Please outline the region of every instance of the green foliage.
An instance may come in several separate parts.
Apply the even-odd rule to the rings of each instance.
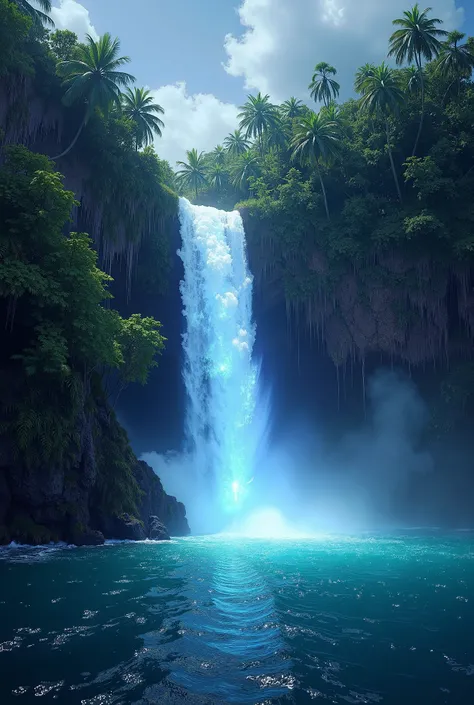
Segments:
[[[419,200],[429,201],[431,196],[453,197],[455,188],[453,179],[449,178],[443,176],[443,172],[432,156],[428,156],[423,158],[414,157],[410,157],[405,164],[406,168],[404,173],[404,177],[407,182],[413,182],[413,186],[417,191]]]
[[[231,157],[237,157],[246,152],[250,147],[250,143],[244,135],[242,130],[238,129],[226,137],[224,141],[224,145],[228,152]]]
[[[207,183],[207,169],[205,156],[202,151],[199,155],[196,148],[186,152],[188,161],[187,162],[179,161],[177,163],[181,168],[177,173],[176,180],[179,186],[194,191],[196,199],[198,195],[199,189]]]
[[[334,67],[325,62],[320,62],[315,67],[312,80],[309,86],[311,96],[315,102],[322,102],[327,106],[339,96],[340,85],[332,76],[336,75],[337,71]]]
[[[85,44],[79,45],[76,58],[61,62],[58,66],[58,73],[64,79],[63,84],[66,89],[64,96],[64,104],[69,105],[79,102],[85,104],[88,118],[96,108],[101,108],[104,112],[108,110],[111,103],[120,108],[121,102],[120,87],[129,85],[135,81],[133,76],[117,69],[130,62],[130,58],[126,56],[119,56],[120,48],[120,42],[118,38],[112,39],[110,33],[106,33],[96,41],[88,35]]]
[[[292,97],[285,101],[284,101],[280,107],[280,113],[284,119],[291,120],[299,117],[303,115],[305,111],[305,107],[302,101],[295,98],[296,97]]]
[[[28,74],[32,72],[32,63],[30,58],[25,50],[25,41],[29,34],[32,24],[32,20],[19,10],[16,5],[10,0],[0,0],[0,77],[11,72]]]
[[[153,134],[162,135],[163,121],[156,115],[165,113],[163,109],[159,104],[153,102],[153,98],[149,90],[142,88],[127,88],[125,92],[122,96],[122,111],[124,116],[131,120],[134,126],[134,135],[136,148],[149,145],[153,140]]]
[[[240,129],[245,131],[246,138],[257,138],[261,140],[263,133],[278,126],[279,120],[279,115],[276,106],[271,103],[269,94],[264,96],[259,92],[256,96],[249,95],[247,101],[240,109],[241,111],[238,116],[240,123]]]
[[[82,233],[63,234],[74,200],[73,194],[65,190],[60,176],[46,157],[29,152],[25,147],[10,147],[5,150],[5,160],[0,172],[0,312],[5,316],[7,329],[3,363],[11,372],[13,380],[2,380],[2,431],[14,437],[16,455],[29,464],[39,457],[49,462],[64,462],[68,453],[70,458],[78,448],[78,418],[89,396],[89,380],[94,369],[120,368],[124,381],[145,383],[149,368],[155,365],[155,353],[163,347],[164,340],[159,333],[160,324],[153,319],[134,316],[125,321],[112,309],[102,306],[111,296],[107,288],[111,278],[97,267],[97,253],[92,249],[89,235]]]
[[[410,65],[414,60],[420,70],[423,59],[430,61],[439,55],[441,48],[440,38],[447,36],[447,32],[438,27],[443,21],[439,19],[429,17],[430,7],[421,12],[417,2],[412,9],[404,12],[402,18],[393,20],[393,25],[399,27],[391,36],[390,41],[389,56],[394,56],[398,65],[400,65],[407,61]]]
[[[164,347],[165,339],[160,333],[161,324],[151,317],[143,317],[139,314],[133,314],[130,318],[121,321],[121,331],[119,337],[119,341],[123,362],[120,367],[120,377],[124,384],[138,382],[143,385],[147,382],[150,369],[157,366],[155,357]]]
[[[130,61],[129,56],[119,56],[120,42],[118,38],[112,39],[110,33],[106,33],[96,41],[90,35],[86,35],[86,43],[78,45],[71,59],[59,62],[57,66],[57,72],[63,79],[63,86],[66,90],[63,96],[63,101],[66,106],[81,105],[83,109],[83,117],[76,134],[69,146],[60,154],[54,157],[55,160],[64,157],[75,145],[84,127],[96,110],[107,116],[113,106],[120,111],[122,103],[121,87],[125,87],[134,82],[135,78],[130,74],[124,72],[119,69]],[[143,120],[140,124],[140,135],[136,134],[136,140],[139,136],[144,140],[144,125]]]
[[[140,499],[141,493],[134,476],[133,471],[136,460],[128,441],[127,434],[117,421],[113,410],[109,416],[106,428],[98,421],[95,428],[98,474],[96,489],[97,497],[97,503],[106,514],[116,516],[126,513],[137,515],[137,505]]]
[[[239,207],[247,211],[255,225],[249,228],[249,245],[272,281],[282,281],[286,301],[310,302],[319,297],[337,295],[343,277],[350,273],[357,281],[358,297],[377,282],[391,291],[406,291],[421,285],[410,262],[429,261],[430,271],[455,264],[464,256],[471,258],[474,251],[474,218],[471,207],[474,184],[474,90],[471,81],[463,77],[459,90],[449,93],[448,100],[441,104],[450,80],[439,71],[437,59],[423,68],[426,109],[430,115],[420,142],[425,154],[410,157],[410,148],[417,137],[421,75],[419,68],[394,70],[383,64],[380,68],[369,63],[358,70],[355,84],[362,97],[339,106],[332,102],[316,116],[310,113],[291,121],[293,155],[304,157],[296,165],[289,149],[267,149],[261,155],[258,143],[250,146],[248,159],[256,159],[257,177],[252,180],[251,200],[239,201]],[[385,254],[390,257],[395,253],[405,264],[401,272],[387,270],[375,263]],[[423,325],[420,311],[405,310],[408,325]],[[328,148],[322,143],[329,125]],[[323,216],[330,210],[331,222]]]
[[[443,224],[435,215],[425,210],[413,217],[407,217],[404,222],[404,229],[406,234],[409,239],[413,237],[423,238],[428,237],[442,237],[445,231]]]
[[[51,0],[36,0],[36,2],[32,3],[27,0],[12,0],[13,3],[17,5],[20,11],[31,19],[34,25],[39,25],[40,27],[44,24],[45,25],[54,26],[54,23],[49,16],[52,6]]]
[[[400,84],[400,74],[389,68],[384,62],[378,67],[374,66],[364,77],[360,76],[356,82],[359,92],[362,93],[361,105],[361,109],[365,109],[372,115],[383,118],[398,113],[404,97]]]
[[[64,29],[66,30],[56,30],[49,35],[48,40],[49,45],[56,61],[69,61],[79,55],[78,48],[78,38],[76,34],[70,30]]]

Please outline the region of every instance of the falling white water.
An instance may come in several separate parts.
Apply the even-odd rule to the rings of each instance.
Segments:
[[[184,280],[180,283],[186,329],[183,339],[184,361],[183,374],[188,397],[186,429],[189,446],[201,491],[206,489],[218,504],[220,510],[229,511],[239,507],[250,489],[255,470],[257,452],[266,425],[260,417],[257,428],[258,366],[251,360],[256,330],[252,318],[252,278],[247,266],[244,227],[238,211],[229,213],[209,207],[195,206],[180,198],[180,213],[182,245],[179,253],[184,265]]]

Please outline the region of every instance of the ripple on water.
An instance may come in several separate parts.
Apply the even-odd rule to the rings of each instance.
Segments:
[[[77,550],[68,547],[36,549],[10,548],[0,554],[0,703],[29,702],[38,698],[59,705],[110,703],[117,705],[144,705],[187,702],[199,705],[221,705],[226,702],[259,705],[319,702],[346,703],[383,703],[387,705],[471,705],[464,692],[474,688],[474,649],[469,635],[474,631],[474,561],[470,534],[463,537],[393,537],[350,540],[260,541],[213,538],[179,540],[170,545],[128,544]]]

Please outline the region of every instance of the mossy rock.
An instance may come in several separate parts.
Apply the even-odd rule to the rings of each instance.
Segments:
[[[71,536],[72,543],[78,546],[94,546],[103,544],[105,540],[103,535],[100,531],[94,530],[85,526],[80,522],[76,522],[72,527]]]
[[[46,527],[35,523],[28,515],[16,515],[9,528],[10,530],[11,540],[21,543],[36,545],[48,544],[59,540],[57,535]]]

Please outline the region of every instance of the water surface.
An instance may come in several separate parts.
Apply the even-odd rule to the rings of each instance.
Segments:
[[[223,703],[383,703],[387,705],[472,705],[474,699],[474,556],[472,534],[362,538],[267,541],[219,537],[182,539],[167,543],[118,544],[92,548],[6,549],[0,551],[0,703],[78,705],[198,703],[204,705]]]

